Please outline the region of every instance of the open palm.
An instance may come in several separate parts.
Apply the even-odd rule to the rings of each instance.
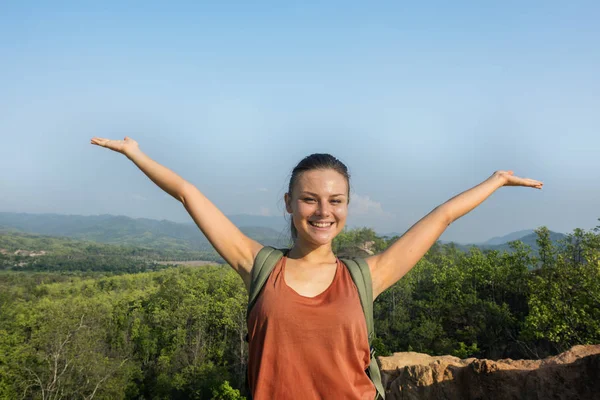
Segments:
[[[124,140],[112,140],[103,138],[93,137],[91,140],[91,144],[92,144],[107,148],[120,153],[125,154],[129,152],[138,148],[139,146],[137,142],[129,137],[125,137]]]
[[[540,189],[543,187],[543,182],[528,178],[523,178],[515,176],[514,175],[513,171],[496,171],[494,174],[503,180],[505,186],[519,186],[530,187]]]

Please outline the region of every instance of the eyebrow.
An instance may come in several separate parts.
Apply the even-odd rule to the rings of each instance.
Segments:
[[[311,195],[315,197],[320,197],[315,193],[310,192],[306,191],[303,191],[302,194],[307,194]],[[334,194],[329,197],[346,196],[345,194],[344,194]]]

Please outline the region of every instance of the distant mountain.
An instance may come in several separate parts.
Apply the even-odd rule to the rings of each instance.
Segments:
[[[495,237],[481,243],[474,243],[470,244],[458,243],[450,241],[440,241],[441,244],[451,244],[461,251],[467,252],[470,248],[475,247],[481,250],[495,250],[501,252],[513,252],[509,244],[510,242],[519,240],[530,247],[534,255],[538,254],[537,235],[533,229],[529,229],[510,233],[500,237]],[[550,239],[554,245],[558,245],[559,241],[567,237],[565,234],[556,232],[550,231]],[[392,238],[396,236],[399,237],[403,234],[393,232],[378,235],[382,237]]]
[[[511,251],[509,243],[517,240],[522,242],[526,245],[530,246],[533,252],[537,253],[538,249],[537,242],[537,234],[532,230],[522,230],[524,231],[514,232],[501,237],[496,237],[482,243],[468,244],[459,244],[452,242],[441,241],[445,244],[453,243],[458,248],[464,251],[468,251],[469,248],[474,247],[484,250]],[[550,239],[555,246],[559,241],[567,237],[565,234],[556,232],[550,231]]]
[[[146,247],[156,249],[168,249],[182,251],[213,251],[212,246],[194,223],[176,223],[171,221],[108,215],[87,216],[52,214],[36,214],[0,212],[0,233],[13,231],[54,236],[60,236],[111,244]],[[281,247],[289,246],[289,223],[283,217],[261,216],[240,214],[229,216],[230,220],[247,235],[263,244]],[[537,252],[536,235],[533,230],[524,230],[493,238],[483,243],[471,244],[455,244],[458,248],[466,250],[474,246],[484,250],[511,250],[507,243],[514,240],[520,240]],[[555,243],[567,235],[550,231],[550,238]],[[394,237],[402,234],[393,232],[381,236]]]
[[[439,241],[443,244],[451,244],[464,251],[468,251],[469,248],[474,247],[480,248],[482,250],[512,251],[508,243],[518,240],[531,247],[534,252],[537,253],[538,248],[536,240],[538,239],[533,229],[532,229],[513,232],[503,236],[498,237],[494,237],[484,242],[478,243],[458,243],[451,241]],[[550,240],[556,245],[560,240],[564,239],[568,235],[561,233],[550,231]],[[392,237],[401,235],[395,232],[393,232],[382,236]]]
[[[177,223],[166,220],[161,221],[143,218],[136,219],[124,216],[103,215],[93,216],[87,216],[52,214],[36,214],[0,212],[0,231],[8,232],[13,231],[28,233],[67,237],[104,243],[155,248],[166,248],[195,251],[212,251],[212,247],[200,230],[192,223]],[[266,245],[283,246],[288,243],[284,231],[262,226],[247,226],[253,219],[234,216],[233,220],[237,220],[236,225],[248,236]],[[271,217],[264,217],[272,224]]]
[[[534,231],[521,237],[517,237],[517,238],[509,241],[518,240],[531,247],[533,252],[537,253],[538,249],[537,240],[537,235]],[[509,251],[510,247],[507,241],[506,243],[494,245],[479,245],[480,248],[485,249],[489,249],[503,251]],[[559,241],[567,237],[565,234],[556,232],[550,231],[550,239],[555,246]],[[507,235],[507,237],[514,237],[510,235]]]
[[[392,238],[397,236],[398,237],[402,236],[402,234],[400,233],[394,232],[390,232],[392,233],[377,234],[382,237]]]
[[[492,238],[484,242],[477,245],[500,245],[526,237],[526,236],[534,233],[533,228],[528,230],[523,230],[511,233],[504,236]]]
[[[267,227],[279,232],[283,232],[287,233],[289,230],[289,222],[282,216],[265,216],[242,214],[237,214],[233,215],[228,215],[228,217],[236,226],[241,227]]]

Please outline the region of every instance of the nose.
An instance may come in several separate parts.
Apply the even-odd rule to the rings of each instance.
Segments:
[[[330,205],[328,202],[320,202],[316,212],[316,214],[323,217],[327,217],[331,214]]]

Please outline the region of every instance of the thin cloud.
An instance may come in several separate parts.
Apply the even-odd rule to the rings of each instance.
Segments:
[[[268,189],[263,187],[259,188],[258,187],[257,191],[262,192],[268,192]]]
[[[271,216],[270,209],[267,207],[261,207],[260,210],[259,215],[264,216]]]
[[[132,194],[131,196],[134,200],[145,201],[147,200],[147,198],[138,194]]]
[[[352,194],[349,208],[349,212],[354,215],[365,215],[381,217],[395,217],[392,213],[385,211],[380,203],[373,200],[367,195],[360,195],[355,193]]]

